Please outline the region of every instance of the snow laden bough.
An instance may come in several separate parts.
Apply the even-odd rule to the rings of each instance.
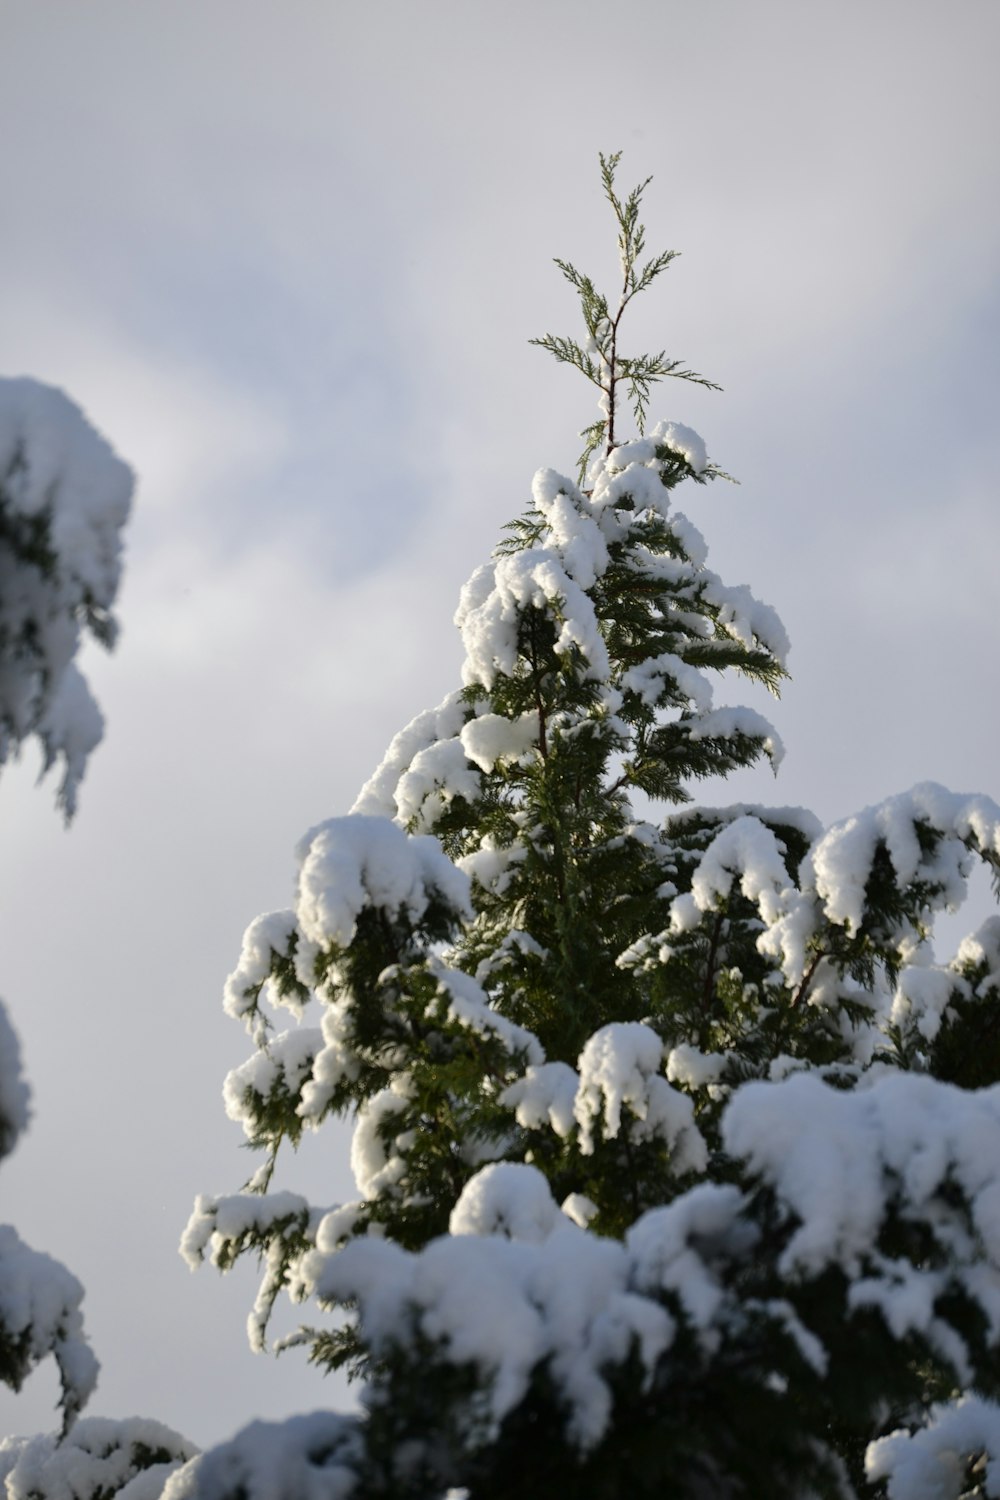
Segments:
[[[6,1500],[102,1500],[114,1494],[121,1500],[159,1500],[170,1477],[195,1457],[195,1449],[167,1426],[148,1419],[133,1418],[122,1420],[83,1418],[61,1442],[50,1435],[0,1440],[0,1489]]]
[[[197,1449],[163,1424],[144,1419],[77,1418],[97,1382],[98,1363],[83,1333],[81,1284],[59,1262],[26,1246],[10,1226],[0,1225],[0,1378],[16,1391],[38,1362],[53,1356],[60,1375],[64,1419],[61,1434],[0,1438],[0,1493],[8,1500],[102,1500],[113,1494],[124,1500],[158,1500],[169,1477],[195,1457]],[[0,1043],[4,1020],[0,1011]]]
[[[612,157],[601,165],[618,226],[624,289],[616,312],[573,267],[561,265],[580,297],[588,339],[541,341],[602,390],[585,484],[542,469],[526,512],[462,592],[457,619],[466,649],[461,688],[399,733],[349,816],[320,825],[302,841],[293,906],[252,923],[224,1000],[255,1046],[225,1082],[225,1105],[263,1161],[241,1193],[199,1198],[181,1246],[189,1262],[228,1267],[246,1253],[265,1263],[249,1335],[261,1349],[277,1297],[312,1305],[311,1320],[290,1337],[318,1364],[365,1377],[361,1414],[247,1430],[170,1480],[167,1492],[213,1500],[250,1496],[441,1498],[451,1489],[486,1500],[524,1491],[575,1496],[847,1497],[880,1485],[893,1500],[986,1493],[996,1484],[1000,1337],[1000,919],[990,918],[947,959],[934,948],[935,919],[961,905],[974,864],[1000,869],[1000,807],[927,784],[825,830],[801,808],[693,805],[697,781],[782,755],[779,737],[758,710],[725,701],[734,676],[777,691],[789,644],[774,611],[710,571],[703,537],[674,506],[675,492],[720,475],[696,433],[670,422],[641,433],[648,381],[680,371],[662,355],[624,360],[616,343],[622,309],[671,258],[642,262],[641,191],[618,197]],[[276,1185],[285,1147],[338,1116],[353,1121],[354,1201],[322,1206]],[[641,436],[615,442],[616,389],[632,391]]]
[[[32,735],[41,743],[45,771],[59,762],[63,770],[57,798],[66,815],[71,817],[89,755],[101,738],[104,721],[74,660],[86,634],[110,649],[119,629],[112,609],[121,576],[121,535],[130,508],[134,476],[62,391],[23,379],[0,379],[0,765]]]
[[[57,799],[69,819],[88,757],[102,735],[102,719],[74,659],[87,633],[110,648],[117,629],[112,609],[120,578],[122,529],[130,509],[132,474],[62,392],[25,379],[0,379],[0,766],[32,735],[40,741],[45,771],[58,761],[63,769]],[[96,1384],[97,1362],[83,1335],[80,1284],[61,1264],[25,1245],[11,1226],[0,1226],[0,1379],[17,1391],[38,1362],[52,1354],[60,1372],[65,1432]],[[28,1122],[28,1089],[21,1072],[17,1037],[0,1004],[0,1158],[10,1151]],[[11,1479],[5,1493],[21,1493]]]
[[[81,1306],[84,1291],[78,1280],[60,1263],[26,1245],[10,1225],[0,1225],[0,1380],[16,1391],[39,1362],[52,1355],[59,1371],[65,1432],[71,1425],[96,1385],[98,1364],[84,1334]],[[0,1157],[9,1153],[28,1121],[28,1089],[21,1073],[17,1038],[0,1004]]]

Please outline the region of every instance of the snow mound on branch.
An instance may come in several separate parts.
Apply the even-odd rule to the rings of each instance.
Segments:
[[[517,760],[531,751],[539,740],[540,722],[537,710],[531,710],[514,719],[488,712],[468,721],[461,731],[461,742],[467,756],[485,772],[491,772],[497,763]]]
[[[663,1054],[663,1043],[652,1029],[640,1023],[611,1023],[590,1037],[579,1060],[580,1081],[574,1107],[574,1115],[580,1127],[580,1149],[585,1155],[594,1152],[594,1125],[600,1118],[606,1139],[615,1138],[620,1133],[622,1108],[628,1106],[640,1124],[632,1132],[640,1138],[663,1137],[672,1147],[673,1167],[678,1172],[703,1169],[708,1159],[706,1143],[694,1123],[694,1108],[690,1097],[672,1088],[658,1072]]]
[[[933,1041],[940,1029],[946,1008],[956,993],[968,992],[968,988],[953,970],[928,963],[907,965],[900,970],[890,1012],[890,1022],[897,1027],[913,1026],[926,1041]]]
[[[7,1500],[102,1500],[113,1494],[117,1500],[160,1500],[167,1479],[198,1452],[195,1447],[165,1425],[149,1419],[132,1418],[121,1420],[88,1417],[78,1422],[68,1436],[59,1441],[53,1434],[28,1438],[12,1437],[0,1441],[0,1487]]]
[[[466,713],[460,691],[449,695],[435,708],[421,712],[394,737],[380,765],[363,787],[351,809],[352,814],[397,818],[399,811],[396,795],[401,778],[418,755],[441,740],[453,739],[460,732]]]
[[[73,664],[85,628],[106,646],[112,645],[118,628],[111,612],[121,574],[121,533],[129,513],[134,482],[132,473],[62,392],[25,378],[0,380],[0,764],[33,732],[41,740],[46,770],[62,759],[64,772],[57,797],[68,816],[74,812],[78,787],[90,752],[102,737],[102,718],[83,678]]]
[[[723,1074],[730,1059],[725,1053],[705,1053],[692,1044],[682,1043],[672,1048],[668,1055],[666,1071],[668,1080],[693,1088],[702,1088],[716,1084]]]
[[[96,1386],[98,1362],[86,1340],[80,1308],[83,1296],[83,1286],[66,1268],[46,1254],[32,1250],[22,1242],[12,1227],[0,1224],[0,1335],[14,1347],[18,1368],[14,1375],[18,1383],[42,1359],[52,1353],[59,1368],[66,1425],[70,1425]]]
[[[749,1082],[734,1094],[722,1119],[724,1148],[771,1184],[800,1222],[778,1264],[783,1275],[818,1275],[829,1265],[840,1265],[850,1277],[858,1276],[896,1199],[900,1194],[908,1217],[942,1223],[948,1189],[958,1186],[969,1200],[971,1225],[996,1276],[992,1314],[1000,1328],[1000,1085],[971,1093],[923,1075],[904,1073],[882,1075],[868,1088],[850,1093],[831,1088],[810,1074],[797,1074],[778,1084]],[[953,1264],[961,1271],[962,1250],[956,1238],[951,1247]],[[965,1254],[974,1259],[970,1243]]]
[[[436,838],[428,835],[409,836],[386,818],[355,815],[329,820],[310,831],[299,845],[300,870],[296,913],[303,935],[317,945],[346,947],[353,939],[359,914],[368,905],[393,914],[404,912],[414,922],[420,922],[433,902],[442,903],[460,915],[471,914],[468,878],[449,861]]]
[[[689,1322],[701,1334],[703,1345],[710,1350],[717,1346],[718,1334],[715,1326],[725,1306],[727,1294],[714,1264],[746,1252],[754,1244],[756,1229],[739,1218],[746,1199],[735,1186],[702,1183],[666,1207],[651,1210],[638,1219],[626,1235],[626,1245],[634,1266],[633,1281],[637,1289],[650,1294],[665,1291],[676,1295]]]
[[[457,737],[440,740],[418,752],[408,768],[399,779],[395,792],[398,822],[417,831],[425,831],[431,828],[445,808],[458,796],[473,803],[480,794],[480,776],[470,765],[462,740]]]
[[[924,783],[834,825],[819,841],[803,866],[803,883],[810,879],[830,920],[857,929],[863,920],[866,889],[878,848],[886,850],[898,883],[904,886],[919,880],[942,888],[938,903],[954,910],[965,898],[972,849],[995,860],[1000,859],[1000,807],[986,796],[956,794],[935,783]],[[938,835],[929,854],[922,850],[918,826]]]
[[[719,622],[747,648],[752,649],[758,642],[770,652],[782,667],[786,666],[790,648],[790,640],[777,612],[770,606],[758,600],[745,585],[727,586],[714,574],[705,569],[704,599],[717,608]]]
[[[674,684],[677,694],[692,702],[699,713],[706,714],[712,709],[713,695],[712,685],[703,673],[672,653],[664,653],[627,670],[621,677],[621,688],[634,692],[650,706],[656,706],[661,696],[669,690],[668,684]]]
[[[606,541],[595,519],[588,512],[590,506],[575,484],[552,469],[546,468],[538,471],[533,479],[532,496],[537,509],[546,517],[551,533],[552,542],[569,576],[584,590],[591,588],[607,569],[610,560]]]
[[[600,1440],[610,1418],[612,1398],[606,1377],[609,1367],[623,1363],[633,1348],[650,1377],[658,1357],[672,1342],[676,1325],[666,1309],[628,1289],[629,1258],[623,1245],[582,1232],[567,1220],[565,1228],[536,1243],[464,1234],[437,1240],[415,1255],[386,1240],[353,1241],[333,1257],[314,1257],[315,1291],[321,1300],[357,1299],[365,1338],[377,1354],[419,1336],[431,1340],[449,1364],[473,1364],[488,1386],[486,1411],[496,1426],[526,1395],[534,1368],[546,1364],[569,1409],[568,1436],[583,1449]]]
[[[636,511],[654,510],[666,518],[670,505],[669,491],[662,482],[663,462],[656,456],[656,444],[647,436],[619,445],[606,457],[595,461],[588,476],[591,484],[590,503],[606,525],[613,510],[630,503]]]
[[[506,1088],[499,1097],[502,1104],[514,1109],[517,1123],[525,1128],[532,1129],[548,1125],[562,1138],[569,1137],[575,1126],[574,1108],[580,1081],[579,1076],[573,1068],[561,1061],[552,1061],[528,1068],[524,1076]]]
[[[407,1168],[404,1153],[413,1142],[412,1135],[404,1131],[391,1136],[389,1128],[394,1118],[402,1119],[410,1098],[409,1083],[405,1078],[395,1078],[391,1085],[370,1096],[359,1106],[351,1142],[351,1166],[359,1192],[364,1200],[373,1200],[384,1195],[391,1194],[406,1174]]]
[[[617,475],[633,467],[646,469],[656,477],[658,483],[662,463],[657,454],[657,449],[665,447],[682,458],[696,475],[703,473],[709,462],[704,441],[696,431],[682,424],[671,421],[661,421],[645,436],[617,445],[603,461],[599,460],[594,468],[607,474]]]
[[[523,1054],[530,1063],[537,1065],[544,1063],[544,1054],[536,1035],[510,1020],[492,1007],[486,993],[473,977],[432,958],[429,967],[438,983],[439,993],[447,998],[449,1018],[485,1038],[496,1036],[511,1054]]]
[[[794,893],[791,879],[784,860],[784,850],[771,828],[754,815],[746,814],[723,826],[705,850],[692,876],[691,891],[674,900],[672,921],[676,930],[683,930],[728,897],[738,877],[740,892],[757,905],[765,922],[770,926],[783,914]]]
[[[342,1001],[329,1005],[323,1016],[321,1029],[323,1045],[317,1052],[313,1061],[310,1078],[304,1082],[297,1113],[311,1128],[317,1126],[337,1087],[346,1079],[354,1079],[358,1074],[360,1063],[352,1042],[349,1013]]]
[[[207,1247],[213,1264],[221,1265],[231,1242],[253,1231],[262,1234],[275,1224],[287,1221],[306,1226],[312,1213],[308,1200],[290,1190],[266,1194],[248,1192],[219,1196],[199,1195],[182,1236],[179,1248],[181,1255],[192,1270],[201,1264]]]
[[[463,589],[455,617],[466,651],[462,682],[491,688],[498,673],[513,674],[517,657],[519,617],[528,606],[552,611],[560,630],[554,647],[559,654],[578,652],[585,663],[584,676],[602,679],[610,674],[610,661],[592,601],[568,570],[558,548],[537,546],[503,556],[475,573]]]
[[[705,443],[698,433],[683,424],[672,422],[659,422],[650,435],[653,443],[665,446],[682,457],[696,474],[702,474],[708,465],[708,460]]]
[[[865,1457],[865,1472],[870,1484],[886,1478],[888,1500],[958,1500],[967,1492],[968,1466],[973,1460],[980,1459],[980,1478],[985,1496],[1000,1494],[1000,1408],[995,1403],[968,1394],[955,1402],[931,1407],[927,1426],[912,1433],[903,1429],[869,1443]]]
[[[973,933],[965,937],[961,942],[954,961],[956,968],[985,965],[987,972],[976,993],[981,997],[1000,988],[1000,916],[991,916]]]
[[[691,721],[689,728],[689,737],[695,741],[707,738],[728,739],[738,736],[761,739],[765,751],[776,770],[784,756],[784,747],[778,733],[767,719],[757,711],[747,707],[731,706],[716,709],[700,714]]]
[[[346,1500],[354,1490],[363,1454],[358,1419],[325,1412],[318,1412],[277,1422],[255,1421],[228,1442],[203,1454],[168,1479],[161,1500]]]
[[[535,1167],[523,1163],[502,1162],[491,1164],[480,1170],[464,1187],[450,1215],[449,1230],[452,1235],[505,1235],[510,1239],[538,1244],[556,1230],[568,1228],[570,1222],[552,1197],[547,1178]]]
[[[296,1095],[312,1072],[316,1057],[324,1050],[324,1033],[318,1028],[300,1028],[271,1036],[263,1046],[227,1075],[223,1087],[223,1096],[227,1117],[242,1125],[245,1134],[252,1139],[256,1131],[259,1101],[266,1101],[277,1088]]]
[[[297,927],[295,912],[288,910],[263,914],[252,921],[245,931],[237,967],[226,979],[223,1002],[225,1013],[235,1019],[248,1017],[255,1007],[258,992],[268,979],[274,956],[288,956],[290,944]],[[272,992],[270,997],[274,1003],[283,1003],[298,1008],[294,999]]]
[[[727,825],[741,817],[753,817],[769,826],[785,826],[795,829],[810,843],[817,841],[824,832],[823,824],[811,810],[798,806],[773,806],[754,803],[736,803],[717,807],[695,805],[670,811],[669,828],[674,829],[696,820],[701,823]]]

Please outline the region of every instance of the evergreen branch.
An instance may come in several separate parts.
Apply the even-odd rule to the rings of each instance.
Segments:
[[[578,482],[582,485],[584,481],[591,457],[600,446],[604,438],[607,425],[606,419],[601,418],[579,434],[585,441],[585,445],[578,462]]]
[[[702,483],[709,479],[721,478],[730,483],[735,485],[739,485],[740,481],[710,460],[702,474],[694,477]]]
[[[707,389],[715,391],[723,391],[721,386],[696,372],[681,368],[672,368],[665,371],[666,375],[700,385]],[[679,365],[680,361],[670,362]]]
[[[588,337],[587,349],[571,338],[547,334],[529,341],[553,354],[558,361],[574,366],[602,391],[602,420],[584,430],[586,445],[577,464],[581,483],[593,453],[603,440],[607,454],[616,446],[617,386],[624,379],[639,432],[644,432],[652,384],[668,375],[718,391],[718,385],[674,359],[669,359],[665,352],[627,357],[618,354],[618,333],[622,317],[631,300],[653,282],[679,254],[667,249],[639,264],[645,245],[645,228],[639,217],[642,196],[651,179],[647,177],[622,197],[615,189],[615,176],[622,153],[599,154],[602,187],[615,215],[622,280],[616,311],[612,314],[607,300],[572,263],[556,257],[555,264],[578,293]]]
[[[568,281],[580,291],[586,281],[589,285],[589,278],[585,278],[571,263],[564,261],[558,257],[554,257],[554,261]]]
[[[638,274],[633,294],[645,290],[651,283],[681,252],[669,250],[663,252],[645,265]]]
[[[533,338],[528,342],[548,350],[560,362],[571,364],[578,369],[594,384],[601,385],[599,373],[591,357],[573,339],[547,334],[540,338]]]
[[[675,378],[684,379],[701,384],[712,390],[722,390],[718,385],[697,373],[683,367],[683,362],[678,359],[668,359],[664,350],[657,354],[618,358],[619,377],[629,380],[642,380],[650,382],[669,376]]]

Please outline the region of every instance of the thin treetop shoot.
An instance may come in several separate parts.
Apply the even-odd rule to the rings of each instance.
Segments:
[[[615,174],[621,155],[620,151],[607,156],[600,154],[602,186],[616,217],[622,285],[613,315],[607,297],[597,291],[591,278],[566,261],[555,257],[555,263],[578,292],[588,337],[583,346],[571,337],[549,334],[529,341],[551,352],[557,360],[577,367],[599,390],[601,417],[580,433],[586,442],[579,461],[578,480],[583,481],[591,456],[603,445],[607,456],[620,440],[615,429],[619,382],[625,381],[640,435],[644,434],[651,385],[667,376],[690,381],[716,391],[722,388],[707,378],[685,367],[680,359],[669,359],[664,351],[627,357],[618,351],[618,332],[625,310],[636,295],[649,287],[680,253],[666,249],[640,265],[645,248],[645,228],[638,218],[642,195],[652,178],[648,176],[622,199],[615,189]]]

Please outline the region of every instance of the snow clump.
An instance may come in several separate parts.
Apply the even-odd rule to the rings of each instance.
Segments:
[[[33,733],[41,743],[46,771],[58,760],[64,768],[57,800],[70,817],[89,755],[102,736],[103,720],[86,683],[74,664],[84,630],[110,648],[118,630],[112,610],[121,575],[122,532],[131,506],[134,475],[90,425],[80,410],[60,391],[29,379],[0,379],[0,765]]]

